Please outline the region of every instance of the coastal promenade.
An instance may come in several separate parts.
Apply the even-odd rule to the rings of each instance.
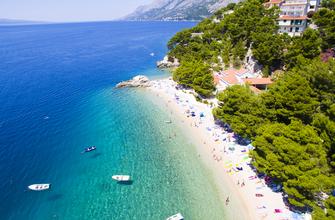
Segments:
[[[172,122],[182,127],[188,137],[195,144],[199,158],[211,171],[214,178],[219,189],[220,196],[227,207],[226,211],[228,219],[267,219],[271,220],[294,219],[310,219],[310,215],[294,213],[284,204],[282,192],[275,192],[265,184],[265,180],[258,177],[250,165],[251,158],[248,155],[253,146],[249,145],[241,145],[237,143],[235,134],[226,131],[220,126],[215,124],[212,112],[213,107],[208,104],[198,103],[190,90],[176,89],[177,84],[170,78],[151,81],[151,85],[148,89],[161,100],[162,104],[170,111]],[[215,104],[216,99],[209,100]]]

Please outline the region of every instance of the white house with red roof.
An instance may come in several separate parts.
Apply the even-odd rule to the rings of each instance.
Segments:
[[[280,8],[280,15],[278,20],[279,28],[279,33],[286,33],[292,36],[300,36],[303,31],[307,28],[308,24],[308,20],[307,13],[311,11],[316,11],[320,4],[320,0],[271,0],[263,5],[266,7],[272,7],[276,6]]]
[[[270,8],[275,6],[280,7],[281,5],[284,1],[285,0],[271,0],[265,3],[264,4],[265,7]]]
[[[241,85],[248,84],[252,90],[256,93],[258,93],[262,91],[267,89],[268,85],[272,83],[272,80],[269,78],[261,78],[259,74],[255,73],[253,73],[250,71],[244,68],[238,69],[230,68],[217,73],[214,73],[214,82],[216,86],[218,92],[225,90],[228,87],[234,85]]]

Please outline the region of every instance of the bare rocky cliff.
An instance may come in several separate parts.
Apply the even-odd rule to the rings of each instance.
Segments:
[[[155,0],[152,4],[138,7],[134,12],[122,19],[125,20],[132,20],[141,21],[139,20],[150,21],[164,20],[168,21],[174,20],[178,21],[185,20],[201,20],[204,18],[210,16],[214,12],[230,3],[235,3],[240,1],[238,0]]]

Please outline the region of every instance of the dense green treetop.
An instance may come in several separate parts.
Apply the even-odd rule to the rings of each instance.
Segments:
[[[316,25],[317,25],[321,35],[320,35],[323,41],[322,42],[322,48],[325,49],[330,48],[334,48],[335,46],[335,11],[325,8],[323,8],[316,12],[313,16],[313,20]]]
[[[252,92],[248,86],[235,85],[227,88],[224,93],[220,93],[217,97],[221,103],[225,103],[219,108],[215,108],[213,112],[215,117],[220,119],[226,123],[231,125],[232,129],[243,137],[251,137],[255,136],[256,132],[255,128],[264,123],[265,117],[263,117],[263,106],[260,99]]]
[[[299,61],[305,58],[312,59],[320,55],[321,49],[325,49],[335,47],[335,11],[328,9],[322,9],[313,15],[313,22],[319,27],[319,31],[307,28],[304,33],[300,36],[291,37],[286,34],[278,34],[278,24],[279,8],[275,7],[269,8],[265,8],[262,0],[247,0],[237,4],[230,4],[226,7],[218,11],[211,17],[205,19],[193,28],[183,30],[170,39],[168,43],[169,52],[169,56],[177,58],[181,61],[189,61],[196,60],[201,61],[216,71],[232,66],[238,68],[244,63],[248,49],[251,49],[254,57],[263,67],[263,75],[267,76],[277,69],[290,69],[298,65]],[[207,75],[205,78],[209,78],[209,83],[213,83],[213,79]],[[189,84],[190,87],[195,88],[195,85]],[[209,90],[206,87],[201,89]]]
[[[332,10],[335,10],[335,0],[322,0],[321,2],[321,6]]]
[[[321,192],[329,194],[335,187],[335,61],[331,60],[325,63],[318,58],[312,60],[300,57],[296,65],[279,77],[269,90],[259,95],[253,94],[248,86],[242,86],[238,85],[230,87],[216,97],[222,102],[219,107],[213,110],[215,117],[229,124],[233,130],[241,136],[250,138],[255,149],[251,153],[253,164],[260,173],[264,173],[277,181],[282,183],[290,204],[300,209],[314,209],[313,215],[315,219],[331,219],[335,213],[333,196],[324,202],[319,196]],[[319,209],[324,206],[329,210],[326,214]]]
[[[189,60],[191,61],[185,60],[187,61],[182,61],[182,62],[179,68],[174,72],[173,77],[174,80],[185,86],[194,88],[195,91],[202,96],[206,96],[207,97],[211,95],[214,88],[212,80],[213,80],[211,73],[209,69],[209,66],[198,60]]]
[[[292,37],[291,41],[287,47],[287,51],[284,58],[286,64],[288,68],[291,68],[297,65],[299,57],[303,57],[305,58],[312,59],[320,55],[321,49],[322,40],[320,37],[320,33],[316,30],[312,30],[314,29],[307,28],[304,32],[301,37]]]
[[[244,86],[238,85],[227,88],[224,92],[217,95],[220,105],[213,110],[214,117],[226,123],[240,136],[251,139],[255,148],[251,153],[252,163],[258,171],[271,177],[275,180],[283,184],[283,189],[291,205],[302,210],[313,209],[313,219],[334,219],[335,213],[335,199],[331,196],[325,201],[319,196],[323,193],[330,194],[335,187],[335,62],[332,58],[327,62],[322,62],[319,57],[322,51],[335,47],[335,14],[333,0],[327,0],[323,2],[324,8],[312,15],[312,21],[318,26],[317,30],[307,28],[301,36],[290,37],[286,34],[277,34],[278,28],[277,21],[279,13],[279,9],[275,7],[268,9],[263,6],[263,0],[247,0],[237,4],[231,4],[215,13],[213,17],[205,19],[193,28],[184,30],[176,35],[168,42],[169,56],[177,58],[181,61],[181,65],[175,70],[173,76],[174,80],[183,85],[192,88],[203,97],[212,96],[214,88],[212,72],[233,66],[238,68],[242,65],[249,48],[258,62],[263,66],[263,74],[267,75],[278,69],[282,70],[282,74],[278,75],[275,82],[267,91],[257,95],[253,93],[248,85]],[[327,208],[327,213],[322,209]]]
[[[285,191],[289,197],[289,202],[293,205],[299,207],[303,207],[307,205],[314,206],[313,201],[319,191],[330,193],[335,185],[332,181],[335,178],[330,178],[330,169],[327,163],[326,152],[322,145],[322,141],[312,126],[305,125],[299,121],[293,121],[288,125],[277,123],[265,124],[257,130],[257,135],[253,144],[255,149],[251,154],[254,159],[254,164],[257,168],[259,172],[265,173],[273,178],[278,180],[283,183]]]

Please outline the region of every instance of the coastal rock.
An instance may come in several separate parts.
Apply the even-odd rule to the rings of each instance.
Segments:
[[[130,80],[124,81],[117,84],[116,87],[116,88],[131,87],[149,87],[150,85],[150,81],[147,77],[142,75],[139,75],[134,77]]]
[[[165,56],[163,60],[162,61],[158,61],[157,63],[157,67],[160,68],[172,68],[177,67],[179,66],[179,62],[178,59],[171,57]]]

